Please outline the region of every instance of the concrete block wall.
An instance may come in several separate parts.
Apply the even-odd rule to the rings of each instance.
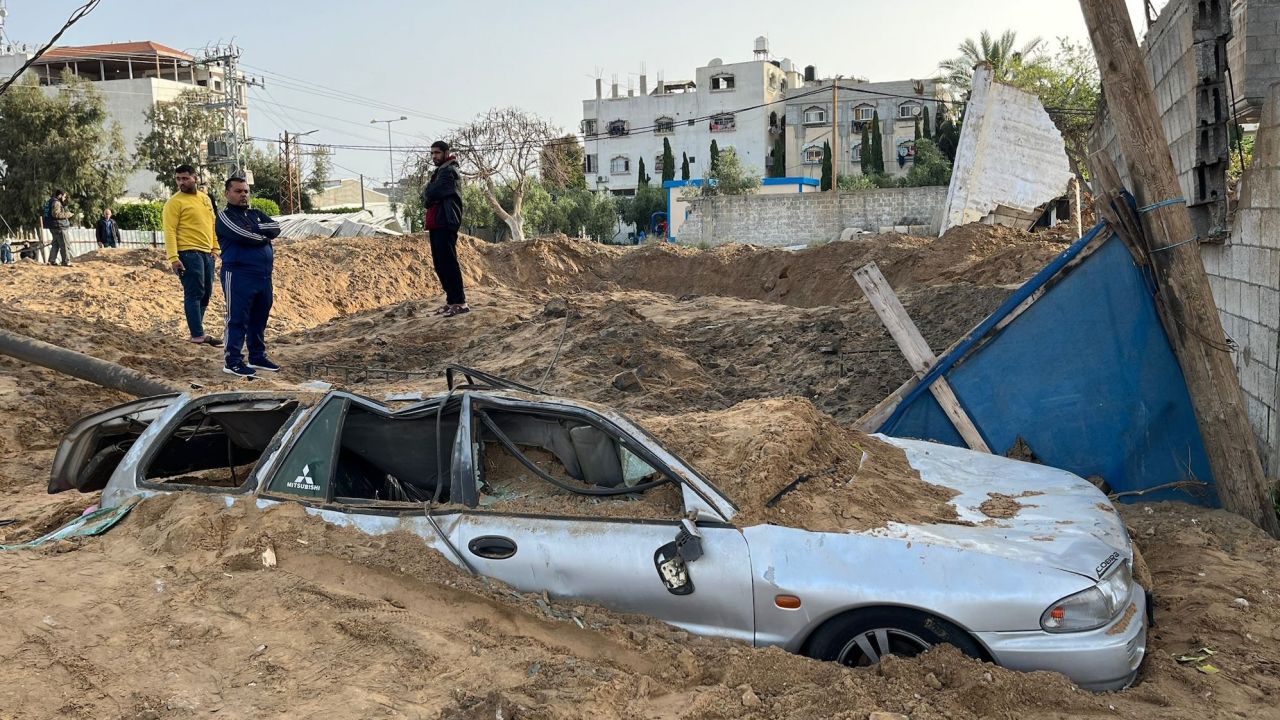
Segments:
[[[1195,0],[1170,0],[1148,32],[1143,43],[1146,63],[1152,79],[1158,109],[1183,196],[1188,199],[1193,225],[1203,238],[1226,232],[1226,214],[1227,123],[1230,105],[1224,64],[1218,65],[1228,52],[1230,39],[1222,34],[1232,32],[1227,13],[1227,0],[1221,0],[1214,15],[1210,4],[1206,5],[1207,15],[1199,15],[1200,3]],[[1104,109],[1102,120],[1096,125],[1092,143],[1095,149],[1103,148],[1116,164],[1126,185],[1132,187],[1114,129]],[[1268,32],[1277,32],[1274,23]]]
[[[1268,86],[1280,80],[1280,0],[1233,0],[1231,12],[1232,36],[1227,45],[1227,53],[1234,82],[1235,109],[1242,123],[1258,122]]]
[[[936,235],[947,190],[945,186],[879,189],[844,193],[810,192],[794,194],[725,196],[695,199],[690,204],[690,214],[680,228],[677,242],[690,245],[717,245],[734,242],[778,247],[826,242],[838,239],[846,227],[876,232],[887,226],[923,226],[921,231]]]
[[[1256,142],[1254,164],[1242,178],[1240,204],[1236,211],[1229,240],[1224,245],[1202,245],[1201,253],[1225,330],[1238,346],[1235,358],[1250,420],[1260,445],[1264,467],[1269,475],[1280,475],[1280,266],[1280,83],[1271,87],[1262,108],[1262,121]]]

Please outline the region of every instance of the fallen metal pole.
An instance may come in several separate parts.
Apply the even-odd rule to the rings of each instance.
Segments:
[[[154,378],[134,370],[81,353],[28,337],[0,329],[0,353],[17,359],[44,367],[105,387],[140,397],[146,397],[184,391],[184,387]]]

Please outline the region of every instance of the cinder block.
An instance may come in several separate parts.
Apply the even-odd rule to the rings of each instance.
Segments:
[[[1260,324],[1274,330],[1280,330],[1280,291],[1273,287],[1260,288]]]
[[[1277,340],[1280,335],[1276,330],[1258,324],[1248,328],[1251,351],[1261,359],[1268,359],[1274,366],[1278,349]]]

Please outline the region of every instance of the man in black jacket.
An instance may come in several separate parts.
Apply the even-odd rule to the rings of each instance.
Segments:
[[[112,215],[112,210],[108,208],[104,212],[103,217],[96,223],[96,236],[97,244],[102,248],[113,248],[117,247],[119,236],[119,231],[118,226]]]
[[[434,270],[446,294],[446,302],[444,306],[436,310],[435,314],[450,317],[469,312],[456,247],[463,211],[457,158],[449,153],[449,145],[443,141],[435,141],[431,147],[432,162],[437,166],[422,193],[423,204],[426,209],[425,226],[429,233]]]

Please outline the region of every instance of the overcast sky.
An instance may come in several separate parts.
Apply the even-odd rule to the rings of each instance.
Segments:
[[[820,75],[862,76],[877,81],[932,77],[940,60],[956,55],[956,45],[982,31],[1016,30],[1020,39],[1065,37],[1088,41],[1077,0],[901,0],[885,1],[813,0],[793,4],[776,0],[600,2],[582,0],[445,2],[414,0],[267,0],[255,3],[183,2],[144,0],[103,0],[98,9],[63,35],[63,45],[149,40],[195,53],[208,44],[234,40],[242,49],[247,72],[265,76],[266,89],[250,91],[251,134],[276,139],[281,131],[320,130],[309,138],[326,143],[387,144],[386,125],[371,125],[369,120],[409,115],[409,120],[394,124],[396,146],[415,144],[448,132],[448,121],[465,121],[488,107],[514,105],[532,111],[576,132],[582,100],[594,95],[594,78],[618,76],[623,89],[645,68],[653,80],[660,71],[669,79],[687,78],[714,56],[732,62],[751,59],[754,37],[767,35],[774,58],[789,57],[799,65],[816,64]],[[9,0],[8,35],[15,41],[43,44],[84,0]],[[361,172],[379,180],[389,176],[387,152],[340,150],[335,154],[339,176]],[[1126,0],[1141,36],[1143,0]],[[395,106],[394,110],[374,107],[350,94]]]

